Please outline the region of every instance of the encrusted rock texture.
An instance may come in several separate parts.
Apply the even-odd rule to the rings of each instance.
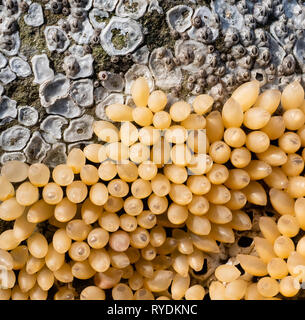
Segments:
[[[31,163],[42,162],[52,167],[65,161],[67,152],[74,146],[83,146],[94,140],[91,125],[95,119],[107,119],[104,110],[105,106],[114,102],[133,104],[130,94],[131,81],[140,76],[147,78],[151,90],[160,88],[168,92],[169,104],[181,98],[191,101],[199,93],[209,93],[215,100],[214,108],[221,108],[223,102],[238,85],[251,79],[257,79],[263,88],[281,87],[295,79],[305,83],[305,7],[301,0],[210,0],[102,0],[0,0],[0,163],[15,159]]]

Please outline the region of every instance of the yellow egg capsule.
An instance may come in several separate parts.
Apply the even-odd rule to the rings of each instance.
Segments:
[[[302,107],[301,106],[304,100],[304,90],[300,83],[298,81],[294,81],[285,87],[282,93],[281,100],[281,104],[284,110],[285,110]]]
[[[131,92],[132,98],[137,107],[146,107],[148,102],[149,96],[149,88],[147,80],[143,77],[138,77],[132,84],[131,88]]]

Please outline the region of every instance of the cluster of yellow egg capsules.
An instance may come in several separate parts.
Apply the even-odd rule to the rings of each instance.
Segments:
[[[17,161],[9,161],[2,166],[0,180],[0,219],[11,223],[11,228],[0,233],[0,299],[57,299],[105,300],[108,294],[115,300],[181,299],[202,300],[206,295],[211,299],[237,300],[242,299],[280,299],[297,296],[305,279],[305,237],[300,236],[300,230],[305,230],[305,178],[303,174],[305,155],[305,113],[304,90],[297,80],[286,86],[283,91],[268,89],[261,93],[258,81],[248,82],[237,88],[219,111],[212,111],[214,101],[211,96],[204,94],[197,96],[191,104],[181,100],[168,106],[167,95],[161,90],[150,92],[147,81],[141,77],[134,81],[131,90],[134,107],[118,104],[107,106],[105,112],[110,121],[95,121],[93,129],[100,142],[88,145],[82,150],[75,148],[69,152],[66,163],[56,166],[52,171],[42,162],[30,165]],[[244,207],[249,204],[257,208],[263,208],[270,203],[276,213],[272,218],[263,214],[259,219],[260,236],[254,238],[254,247],[250,254],[239,254],[226,264],[217,266],[207,291],[199,280],[191,276],[191,272],[201,272],[206,257],[220,252],[219,244],[230,246],[236,241],[236,232],[252,230],[252,222]],[[85,283],[79,293],[72,282],[77,278]],[[43,231],[42,225],[47,226],[47,231]]]

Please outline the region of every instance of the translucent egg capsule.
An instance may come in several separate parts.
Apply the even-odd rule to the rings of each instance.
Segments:
[[[286,277],[280,280],[279,289],[279,291],[283,296],[288,297],[292,297],[296,295],[298,293],[300,289],[300,285],[299,283],[294,277],[290,276],[286,276]]]
[[[93,130],[100,140],[109,143],[116,142],[120,140],[119,135],[119,131],[117,127],[112,123],[108,121],[101,120],[99,121],[95,121],[93,124]]]
[[[304,162],[303,158],[299,155],[294,153],[290,154],[289,154],[287,158],[287,161],[282,167],[283,172],[288,176],[299,176],[302,172],[304,168]]]
[[[211,110],[214,100],[212,96],[206,94],[203,94],[199,95],[194,99],[193,104],[192,103],[195,112],[200,115],[204,114]]]
[[[265,263],[258,257],[249,255],[239,254],[238,253],[237,257],[243,269],[248,273],[254,276],[265,276],[267,273],[267,267]]]
[[[40,288],[38,284],[36,284],[29,292],[29,293],[30,300],[46,300],[48,295],[48,291],[45,291]]]
[[[210,142],[212,143],[216,141],[220,141],[223,137],[224,131],[224,127],[221,115],[219,111],[211,111],[206,118],[206,130],[207,136]]]
[[[244,296],[246,292],[247,287],[247,283],[246,281],[241,279],[236,279],[238,280],[234,280],[226,285],[224,294],[225,294],[226,301],[227,300],[241,300]]]
[[[27,213],[27,218],[28,222],[33,223],[39,223],[49,219],[49,218],[53,216],[54,212],[54,207],[50,205],[43,200],[39,200],[34,204],[30,207]]]
[[[248,186],[241,190],[246,195],[248,202],[252,203],[256,205],[265,206],[267,203],[267,196],[265,191],[263,187],[259,183],[255,181],[251,181],[248,185]]]
[[[209,150],[209,154],[214,162],[219,164],[223,164],[229,160],[230,158],[231,150],[230,148],[225,142],[221,141],[217,141],[212,143]]]
[[[91,224],[97,221],[101,215],[103,211],[103,208],[92,203],[90,199],[91,198],[87,198],[82,205],[81,210],[81,216],[83,220],[84,220],[86,224]]]
[[[253,131],[249,133],[246,138],[246,147],[252,152],[258,153],[262,153],[267,152],[268,149],[270,145],[270,140],[267,134],[262,131]]]
[[[250,182],[250,177],[246,170],[240,169],[233,169],[229,171],[229,176],[225,183],[224,183],[227,188],[234,190],[239,190],[245,188]]]
[[[215,270],[215,275],[217,279],[218,280],[222,282],[231,282],[239,278],[240,274],[241,274],[240,272],[235,266],[227,264],[226,264],[218,266]]]
[[[261,107],[263,108],[271,114],[275,112],[279,105],[281,100],[281,93],[279,90],[273,89],[268,89],[259,95],[254,105],[254,107]]]
[[[286,189],[288,186],[288,179],[286,175],[282,169],[277,167],[272,167],[272,171],[264,180],[266,183],[270,188],[281,189]]]
[[[286,214],[293,215],[295,214],[294,209],[294,199],[285,191],[279,190],[274,188],[270,188],[269,195],[271,203],[273,207],[279,214],[284,215]]]
[[[288,258],[291,252],[294,251],[295,247],[294,243],[293,242],[289,237],[283,236],[279,236],[279,237],[275,239],[273,246],[274,251],[277,256],[284,259]]]
[[[287,189],[287,193],[288,193],[290,197],[295,198],[299,198],[305,196],[305,177],[301,176],[296,176],[292,177],[289,177],[289,180]]]
[[[76,262],[74,263],[71,270],[73,276],[78,279],[84,280],[89,279],[92,277],[96,274],[96,272],[90,265],[87,259],[86,261]]]
[[[48,204],[51,205],[55,205],[61,202],[63,198],[63,191],[61,187],[55,183],[51,182],[44,186],[42,193],[43,200]]]
[[[117,172],[120,178],[125,181],[128,182],[132,182],[136,180],[138,176],[138,170],[137,165],[130,161],[124,161],[123,163],[119,164],[117,164]]]
[[[95,286],[88,286],[81,291],[80,296],[80,300],[105,300],[105,291]]]
[[[256,108],[251,108],[245,112],[244,116],[244,120],[243,122],[246,127],[252,130],[257,130],[262,128],[267,125],[271,117],[270,113],[262,107],[254,107]]]
[[[227,203],[230,199],[231,197],[230,190],[223,185],[212,185],[210,190],[206,195],[207,200],[212,203],[215,204],[223,204]]]
[[[13,197],[15,194],[14,186],[12,185],[8,179],[4,176],[0,176],[0,187],[1,185],[0,192],[0,201],[4,201],[8,199]]]
[[[282,116],[272,116],[269,121],[261,130],[262,131],[267,134],[270,140],[275,140],[282,136],[284,134],[285,130],[285,124],[284,120]]]
[[[269,176],[272,172],[272,167],[268,164],[266,162],[259,160],[252,160],[248,166],[243,169],[248,173],[251,180],[260,180],[265,178]]]
[[[219,248],[216,241],[212,236],[213,235],[202,236],[196,235],[192,233],[190,233],[191,238],[195,247],[200,250],[204,252],[208,252],[217,253],[219,252]]]
[[[14,160],[12,160],[4,163],[1,169],[1,176],[2,176],[6,177],[9,182],[15,183],[24,181],[28,176],[28,174],[29,166],[25,163],[20,161]]]
[[[148,102],[149,96],[149,88],[147,80],[143,77],[138,77],[132,84],[131,89],[131,93],[133,100],[137,106],[142,107],[146,107]]]
[[[102,183],[95,183],[91,188],[89,193],[89,197],[92,203],[98,206],[100,206],[104,205],[107,201],[109,197],[107,187]],[[81,185],[83,192],[82,198],[80,198],[77,200],[85,199],[85,198],[87,194],[87,188],[85,185]],[[77,193],[77,188],[75,190]],[[70,200],[73,202],[75,201]]]
[[[23,206],[29,206],[38,201],[39,197],[39,191],[37,187],[33,185],[29,182],[24,182],[17,188],[16,193],[16,199],[19,204]]]
[[[208,218],[209,217],[194,215],[190,214],[187,219],[186,222],[186,224],[189,230],[195,234],[202,235],[207,235],[210,233],[211,229],[211,224]]]
[[[44,267],[38,272],[37,277],[37,283],[42,290],[47,291],[53,286],[54,282],[54,273],[46,267]]]
[[[277,225],[275,221],[272,218],[268,217],[260,217],[259,222],[259,226],[261,231],[263,235],[269,242],[274,243],[274,242],[280,235],[280,233],[277,227]]]
[[[252,224],[251,220],[248,215],[244,212],[240,210],[237,210],[232,212],[232,219],[229,223],[230,226],[235,230],[240,231],[251,230],[252,226]]]
[[[187,118],[179,123],[186,129],[193,130],[204,129],[206,126],[206,120],[202,115],[191,113]]]
[[[180,205],[185,205],[189,204],[192,200],[192,194],[189,188],[186,186],[182,184],[180,185],[176,184],[172,184],[171,187],[171,189],[169,193],[170,198],[177,204]]]
[[[233,98],[229,98],[224,105],[222,109],[222,117],[224,125],[226,128],[235,127],[240,127],[243,122],[244,118],[244,116],[242,108],[240,104]]]
[[[57,220],[61,222],[65,222],[69,221],[74,218],[75,214],[76,214],[77,208],[76,204],[72,202],[67,198],[65,197],[56,205],[54,211],[54,215]]]
[[[27,219],[27,212],[25,212],[25,213],[15,220],[13,228],[13,235],[16,240],[21,242],[22,241],[27,239],[33,232],[37,224],[29,222]]]
[[[230,160],[233,166],[237,168],[243,168],[247,166],[251,161],[251,152],[247,149],[243,147],[241,148],[237,148],[232,151],[230,155]]]
[[[49,182],[50,175],[50,171],[48,167],[44,164],[40,163],[35,163],[37,164],[32,164],[29,168],[28,173],[28,177],[31,183],[36,186],[41,187],[45,185]]]
[[[299,108],[302,104],[304,100],[304,92],[303,88],[299,82],[298,81],[294,81],[285,87],[282,93],[281,99],[281,103],[282,107],[286,110],[295,108]]]
[[[55,293],[54,298],[54,300],[74,300],[76,294],[74,289],[71,289],[67,287],[62,287]]]
[[[87,187],[85,183],[81,181],[74,181],[69,185],[67,186],[66,191],[67,198],[72,202],[75,203],[79,203],[83,201],[84,201],[87,195],[88,191]]]
[[[13,269],[15,270],[19,270],[23,268],[26,264],[27,261],[29,257],[29,254],[27,246],[23,245],[20,245],[11,251],[10,254],[13,259]]]
[[[305,278],[305,272],[304,274],[305,268],[305,257],[299,253],[295,251],[291,251],[287,260],[287,265],[289,273],[293,276],[296,277],[297,280],[301,282],[304,282]]]
[[[184,297],[186,292],[190,285],[190,278],[188,274],[186,277],[182,277],[181,275],[177,274],[173,277],[172,285],[171,283],[171,289],[172,299],[175,300],[180,300]]]
[[[286,163],[287,159],[287,155],[285,154],[283,150],[282,150],[278,147],[271,145],[270,145],[268,149],[264,152],[260,153],[257,154],[258,159],[267,162],[269,165],[274,166],[280,166]]]
[[[86,158],[90,161],[95,163],[99,163],[99,157],[98,157],[100,149],[104,148],[103,147],[103,146],[99,144],[95,144],[93,143],[86,146],[85,147],[83,151]]]
[[[23,269],[19,271],[18,278],[18,283],[20,288],[22,292],[27,292],[33,288],[35,286],[36,282],[37,275],[35,274],[31,274],[33,275],[28,274],[25,269]]]
[[[220,224],[224,224],[229,223],[232,219],[232,213],[230,209],[223,205],[215,205],[211,204],[209,210],[206,215],[207,218],[213,223]],[[209,231],[208,233],[205,234],[209,234]]]
[[[257,289],[259,293],[260,294],[264,297],[266,297],[268,298],[276,296],[279,292],[279,284],[275,279],[268,277],[264,277],[260,279],[259,280],[257,284]]]
[[[203,300],[203,299],[205,295],[205,290],[202,285],[196,284],[198,285],[194,285],[188,288],[185,293],[185,299],[188,300]]]
[[[84,165],[81,169],[80,173],[80,177],[83,182],[87,185],[92,185],[98,182],[99,178],[98,173],[98,171],[96,167],[92,165]]]
[[[200,216],[205,214],[208,212],[209,208],[209,203],[207,199],[205,197],[201,196],[194,195],[191,202],[188,205],[188,209],[192,214]]]
[[[232,210],[236,210],[240,209],[244,207],[247,201],[247,199],[244,193],[238,190],[232,190],[230,191],[231,195],[231,199],[226,203],[226,207]]]
[[[277,257],[270,260],[267,266],[267,270],[270,276],[275,279],[281,279],[287,276],[288,274],[288,268],[286,263],[284,259]]]
[[[8,270],[12,270],[14,265],[14,259],[11,254],[12,253],[7,252],[6,250],[0,249],[0,267],[4,267]]]
[[[149,126],[153,123],[153,116],[154,116],[152,112],[149,108],[143,107],[137,107],[132,109],[132,113],[133,121],[142,127]]]
[[[68,236],[73,240],[78,241],[82,241],[86,239],[88,235],[92,228],[91,226],[86,224],[83,220],[79,219],[75,219],[70,221],[69,221],[66,226],[66,231]]]
[[[59,281],[64,283],[68,283],[73,281],[74,275],[73,277],[72,270],[70,264],[66,263],[64,263],[59,269],[53,272],[54,273],[54,277]]]
[[[108,270],[110,266],[111,261],[110,256],[107,251],[103,248],[99,249],[96,249],[90,250],[90,254],[88,260],[91,267],[97,272],[104,272]]]
[[[232,93],[232,97],[237,101],[239,102],[242,107],[243,111],[247,111],[252,105],[254,105],[258,97],[259,93],[259,82],[255,80],[254,81],[248,82],[245,83],[240,86]]]
[[[122,121],[133,121],[132,110],[132,108],[126,105],[120,104],[112,104],[108,106],[107,106],[105,110],[107,116],[110,120],[115,121],[121,122]]]
[[[3,231],[0,235],[0,249],[5,250],[11,250],[15,248],[19,245],[21,241],[15,237],[14,233],[15,232],[11,229]]]
[[[273,246],[269,241],[263,238],[259,237],[256,237],[254,238],[255,248],[261,260],[267,264],[274,258],[276,258],[276,254],[274,253]]]
[[[27,241],[27,244],[30,254],[36,258],[43,258],[47,255],[48,249],[48,243],[45,237],[41,234],[37,232],[36,232],[30,236]]]
[[[115,163],[109,160],[102,163],[101,164],[98,169],[98,173],[101,180],[108,181],[112,179],[116,176],[117,172],[117,169]]]
[[[29,293],[27,292],[22,292],[22,291],[19,285],[15,285],[11,291],[11,299],[14,300],[28,300],[29,298]],[[1,297],[0,299],[1,301]]]
[[[234,233],[232,229],[229,225],[224,225],[212,224],[210,234],[209,234],[214,240],[219,241],[225,243],[234,243],[235,239]]]
[[[299,224],[297,218],[291,215],[282,215],[278,220],[277,224],[278,228],[282,235],[286,236],[291,238],[292,237],[296,236],[299,232]]]
[[[64,253],[68,251],[70,249],[71,245],[72,242],[65,229],[59,229],[54,233],[53,238],[53,246],[56,251],[60,253]]]
[[[304,124],[305,120],[305,116],[302,110],[298,109],[289,109],[283,113],[283,118],[285,125],[285,127],[289,130],[297,130],[301,128]]]
[[[169,113],[165,111],[158,111],[160,112],[156,112],[153,116],[152,122],[154,127],[157,129],[165,129],[170,127],[171,121],[171,117]]]
[[[74,148],[69,152],[67,159],[66,164],[72,169],[74,174],[76,174],[80,173],[81,168],[85,165],[86,159],[85,155],[84,154],[80,149]]]
[[[217,281],[212,281],[209,287],[209,295],[211,300],[226,300],[225,291],[225,287],[221,282]]]
[[[148,103],[148,107],[152,110],[150,111],[156,112],[160,111],[164,109],[167,103],[167,97],[165,93],[161,90],[155,90],[149,95],[147,105]]]
[[[0,205],[0,219],[7,221],[11,221],[21,217],[25,209],[25,206],[18,203],[17,199],[14,197],[8,199],[3,201]]]
[[[227,128],[224,133],[224,139],[225,143],[229,145],[230,147],[239,148],[243,146],[245,144],[246,140],[246,135],[243,129],[235,127],[229,127],[231,128]]]

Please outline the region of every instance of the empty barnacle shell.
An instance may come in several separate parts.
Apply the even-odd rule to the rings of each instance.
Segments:
[[[143,39],[143,34],[141,29],[141,25],[136,21],[128,18],[117,17],[113,16],[106,27],[102,31],[100,36],[101,40],[101,44],[104,50],[110,55],[125,55],[128,53],[132,52],[142,43]]]
[[[17,111],[16,107],[17,103],[15,100],[13,100],[6,96],[0,96],[0,119],[11,118],[16,118],[17,115]]]
[[[67,118],[74,118],[80,116],[82,112],[81,110],[74,102],[70,97],[63,97],[65,98],[60,98],[58,99],[48,107],[47,108],[47,113],[52,114],[59,115],[63,116]]]
[[[14,57],[10,59],[9,64],[12,71],[19,77],[28,77],[32,72],[30,65],[24,60],[19,57]]]
[[[84,79],[76,81],[75,81],[71,84],[70,93],[71,98],[73,99],[76,104],[82,107],[88,107],[92,105],[94,101],[93,100],[93,83],[91,79]]]
[[[38,3],[31,3],[27,11],[27,14],[25,14],[24,19],[25,23],[30,26],[36,27],[40,26],[44,23],[44,19],[43,12],[41,5]]]
[[[5,17],[1,25],[1,31],[3,35],[11,35],[18,30],[18,24],[14,17]]]
[[[32,136],[27,145],[24,149],[24,152],[27,159],[27,162],[31,164],[33,163],[40,162],[44,159],[46,155],[48,150],[51,148],[50,145],[45,142],[39,132],[35,131]]]
[[[101,79],[102,81],[102,85],[111,92],[111,91],[115,92],[119,92],[123,91],[124,87],[124,79],[118,74],[109,72],[106,80]]]
[[[9,161],[13,161],[14,160],[24,162],[26,161],[26,159],[25,155],[21,152],[7,152],[3,153],[0,159],[0,163],[3,165],[5,163]]]
[[[259,52],[258,48],[256,47],[258,46],[253,45],[251,47],[250,45],[247,49],[247,51],[250,56],[250,57],[254,58],[258,56]]]
[[[234,87],[236,82],[235,83],[235,78],[233,74],[229,73],[226,74],[226,75],[221,78],[221,82],[223,83],[226,88],[232,88]]]
[[[43,132],[42,134],[45,140],[49,143],[55,143],[62,138],[62,134],[61,130],[63,126],[68,124],[68,121],[64,118],[60,116],[56,115],[49,115],[41,122],[40,127],[40,128]]]
[[[238,68],[236,71],[236,79],[238,83],[241,83],[246,82],[250,80],[251,74],[249,70],[241,68]]]
[[[16,75],[11,69],[9,66],[6,67],[0,70],[0,83],[1,83],[5,85],[11,82],[16,79]]]
[[[95,88],[93,93],[94,97],[95,104],[96,103],[98,103],[104,100],[110,93],[107,89],[101,86],[96,88]]]
[[[145,13],[148,4],[148,0],[136,0],[130,1],[120,0],[117,6],[116,5],[116,10],[115,12],[117,16],[124,17],[128,17],[134,19],[138,19],[142,17]]]
[[[43,162],[45,164],[51,168],[53,168],[60,164],[66,163],[66,157],[67,159],[66,152],[66,144],[64,143],[56,143],[54,144],[53,144],[51,149],[48,152]]]
[[[150,54],[149,65],[150,69],[155,79],[156,83],[156,85],[165,90],[178,85],[181,84],[182,80],[182,74],[181,69],[180,67],[176,67],[170,71],[167,68],[163,59],[158,59],[156,53],[158,49],[156,49]],[[166,49],[166,56],[167,56],[172,59],[174,57],[173,56],[170,50]]]
[[[174,7],[167,11],[166,16],[166,20],[168,24],[171,29],[181,33],[185,31],[191,27],[192,23],[191,19],[193,14],[193,9],[190,7],[186,5],[179,5]]]
[[[88,54],[82,57],[69,55],[65,57],[64,60],[63,68],[65,71],[68,78],[75,79],[89,77],[92,75],[93,71],[93,58],[91,54]]]
[[[285,39],[288,35],[289,31],[285,22],[281,21],[278,20],[278,21],[273,22],[270,27],[270,31],[271,35],[275,38],[277,42],[283,46],[285,45]]]
[[[70,15],[68,19],[69,23],[71,27],[70,35],[75,42],[79,44],[87,44],[89,43],[91,38],[94,34],[94,30],[88,18],[82,21],[76,18],[74,18]]]
[[[93,134],[93,130],[92,126],[94,119],[92,116],[88,115],[84,115],[80,118],[79,118],[71,120],[69,125],[64,131],[63,137],[65,142],[74,142],[78,141],[91,139]]]
[[[15,125],[3,131],[0,137],[0,143],[2,150],[7,151],[18,151],[23,149],[26,145],[31,136],[30,130],[24,127],[19,125]]]
[[[93,6],[99,9],[107,11],[113,11],[115,8],[118,2],[118,0],[93,0]]]
[[[0,52],[1,52],[8,56],[13,56],[17,54],[19,50],[20,46],[20,41],[19,32],[16,32],[10,35],[4,35],[0,33]]]
[[[148,60],[150,52],[149,51],[147,46],[146,45],[136,50],[132,55],[132,59],[134,63],[143,64],[143,65],[148,63]]]
[[[54,0],[50,2],[50,7],[52,11],[54,14],[58,14],[61,13],[62,9],[62,3],[58,1]]]
[[[18,121],[21,125],[28,126],[32,126],[36,124],[38,120],[39,116],[38,112],[34,107],[30,106],[20,106],[22,107],[18,107]]]
[[[265,85],[267,82],[267,76],[265,70],[261,69],[254,69],[252,70],[251,71],[251,80],[255,80],[259,81],[261,87]]]
[[[65,32],[63,30],[56,26],[47,26],[44,32],[46,40],[47,46],[50,51],[63,52],[67,49],[70,43],[70,41],[67,36]]]
[[[212,43],[214,40],[214,36],[211,28],[207,26],[202,26],[204,27],[199,28],[196,33],[196,40],[200,41],[206,44]]]
[[[53,79],[46,81],[41,85],[39,89],[39,93],[41,104],[45,107],[47,107],[54,103],[56,100],[67,95],[70,86],[70,82],[68,78],[67,78],[62,74],[57,74]]]
[[[49,66],[49,62],[48,58],[46,54],[41,54],[43,55],[37,55],[33,56],[31,60],[33,73],[34,73],[34,80],[33,82],[37,84],[41,84],[46,81],[48,80],[52,80],[54,77],[54,72]]]
[[[219,101],[223,99],[224,89],[222,84],[221,83],[217,83],[212,86],[208,92],[214,99],[215,101]]]
[[[147,81],[148,82],[149,90],[152,91],[154,90],[154,81],[151,73],[148,67],[144,65],[136,64],[134,64],[125,74],[125,94],[131,94],[131,88],[132,84],[136,78],[140,77],[144,77]]]
[[[113,104],[124,104],[124,97],[122,94],[118,93],[112,93],[107,96],[100,102],[98,104],[95,109],[95,112],[96,116],[100,119],[109,121],[109,119],[106,114],[105,111],[106,106]]]
[[[7,62],[7,60],[5,56],[1,53],[0,54],[0,69],[4,68],[6,66]]]
[[[238,11],[237,7],[229,4],[227,1],[223,0],[213,0],[211,3],[212,10],[219,16],[221,22],[222,28],[226,30],[230,27],[234,27],[241,31],[242,28],[244,23],[244,19],[242,14]]]
[[[270,50],[266,47],[260,47],[259,49],[259,53],[257,58],[256,61],[257,64],[262,67],[263,66],[267,66],[271,60],[271,55]]]
[[[105,19],[109,17],[109,13],[107,11],[103,11],[99,9],[95,8],[93,8],[89,13],[89,18],[90,22],[95,29],[101,29],[105,28],[106,24],[107,24],[105,20],[104,22],[103,19]]]

